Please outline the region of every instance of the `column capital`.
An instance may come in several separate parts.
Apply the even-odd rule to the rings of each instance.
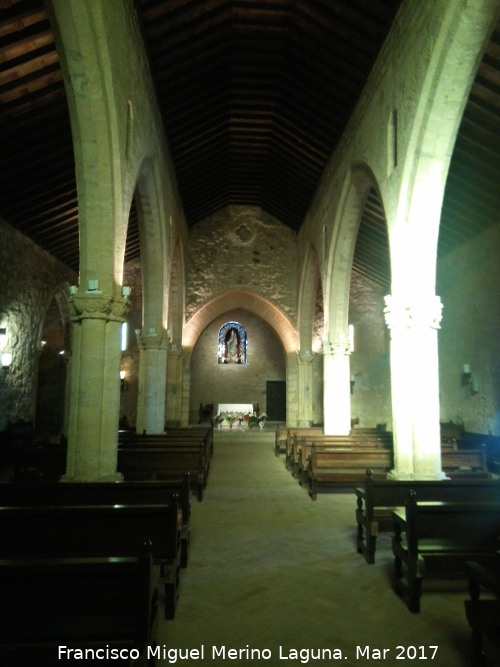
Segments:
[[[435,329],[439,329],[442,316],[442,311],[443,305],[439,296],[435,295],[428,297],[401,299],[394,298],[391,294],[384,297],[385,303],[384,314],[387,326],[391,330],[399,328],[404,329],[408,329],[416,327],[425,327]]]
[[[147,334],[143,334],[141,330],[136,330],[136,337],[138,346],[140,350],[161,349],[168,350],[168,340],[166,332],[163,328],[160,333],[149,331]]]
[[[350,356],[351,353],[350,348],[350,344],[348,338],[343,339],[339,338],[333,343],[327,339],[323,339],[322,344],[322,350],[324,356],[333,355],[339,355]]]
[[[183,354],[183,349],[175,344],[168,346],[168,357],[177,358],[181,358]]]
[[[71,321],[76,322],[86,319],[99,319],[109,321],[122,322],[130,309],[131,306],[128,298],[118,298],[108,297],[102,294],[82,294],[76,293],[70,297],[69,302]]]
[[[314,356],[314,352],[308,350],[303,352],[297,350],[296,355],[297,361],[299,365],[308,365],[312,364]]]

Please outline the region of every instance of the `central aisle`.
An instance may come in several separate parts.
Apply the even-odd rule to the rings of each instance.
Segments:
[[[425,664],[440,667],[466,667],[470,637],[462,601],[467,597],[466,587],[442,596],[432,591],[424,593],[421,614],[412,615],[391,588],[392,555],[389,536],[381,536],[377,564],[369,566],[355,551],[355,497],[353,492],[320,495],[314,503],[285,468],[283,458],[274,456],[274,434],[271,428],[262,432],[215,432],[215,452],[203,502],[192,499],[190,563],[181,574],[180,598],[175,620],[160,623],[157,640],[161,649],[191,649],[191,659],[177,659],[179,665],[261,664],[290,666],[308,664],[377,665]],[[432,649],[425,649],[428,660],[397,660],[397,645],[407,646],[439,646],[435,659],[430,661]],[[390,649],[385,660],[376,660],[376,652],[367,659],[366,646],[373,650]],[[332,658],[313,659],[321,649],[330,649]],[[245,649],[238,659],[232,659],[228,649]],[[249,660],[251,649],[260,651],[261,659]],[[293,652],[305,649],[315,652],[294,656]],[[204,660],[195,657],[203,645]],[[167,657],[157,664],[174,664]]]

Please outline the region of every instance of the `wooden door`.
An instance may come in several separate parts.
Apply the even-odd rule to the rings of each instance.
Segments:
[[[266,381],[266,412],[269,420],[274,421],[286,422],[286,381]]]

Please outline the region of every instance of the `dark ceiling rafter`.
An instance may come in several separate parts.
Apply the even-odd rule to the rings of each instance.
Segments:
[[[297,232],[301,227],[326,164],[339,139],[402,0],[142,0],[135,0],[188,225],[193,226],[227,204],[257,205]],[[63,81],[53,37],[43,0],[1,0],[0,11],[0,216],[77,271],[79,244],[77,194],[71,131]],[[438,251],[441,256],[499,221],[500,190],[500,24],[493,32],[470,93],[453,153],[442,212]],[[353,269],[388,288],[390,280],[387,233],[382,203],[373,189],[367,200],[359,230]],[[125,260],[135,259],[140,253],[136,206],[133,202],[129,222]]]

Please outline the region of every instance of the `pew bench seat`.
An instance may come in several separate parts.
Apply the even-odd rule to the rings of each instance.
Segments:
[[[208,469],[206,463],[203,446],[185,447],[175,447],[130,447],[118,449],[118,456],[117,469],[123,476],[126,481],[157,480],[163,480],[182,479],[185,473],[189,473],[191,487],[196,490],[198,501],[203,500],[203,492],[207,484]]]
[[[393,511],[394,531],[392,546],[394,556],[395,588],[405,601],[409,610],[416,613],[420,612],[420,601],[424,576],[429,574],[465,577],[464,565],[467,560],[481,561],[493,557],[498,549],[500,536],[500,503],[470,502],[417,502],[416,492],[411,492],[404,507]]]
[[[357,542],[357,551],[364,556],[367,563],[373,564],[375,560],[377,538],[379,533],[393,531],[392,511],[396,508],[403,505],[411,490],[415,491],[420,501],[433,501],[456,502],[462,501],[481,502],[494,502],[500,498],[500,481],[496,480],[479,478],[435,480],[403,480],[375,479],[371,470],[367,470],[364,479],[364,486],[355,488],[356,504]]]
[[[349,484],[354,486],[362,482],[367,467],[373,470],[374,477],[385,478],[392,467],[392,451],[382,448],[359,447],[343,448],[335,448],[335,450],[326,450],[318,449],[313,443],[307,471],[307,484],[310,497],[316,501],[318,491],[321,487],[330,488]]]
[[[165,618],[174,618],[180,589],[180,527],[178,521],[178,504],[175,496],[167,505],[62,506],[12,507],[0,507],[0,558],[14,559],[31,557],[35,558],[108,557],[125,557],[134,556],[146,547],[150,550],[164,595],[164,608]]]
[[[190,515],[191,511],[190,490],[190,477],[187,472],[181,479],[158,481],[100,482],[44,482],[46,481],[0,483],[0,507],[25,506],[62,506],[99,505],[167,505],[173,496],[177,496],[179,507],[179,517],[181,548],[181,566],[186,568],[188,561],[190,534]]]
[[[0,663],[7,666],[22,665],[52,666],[58,663],[58,647],[62,645],[79,649],[92,648],[123,650],[128,656],[131,650],[142,656],[154,639],[154,627],[156,622],[158,599],[151,554],[144,553],[136,557],[86,558],[0,559],[0,589],[2,593],[2,604],[0,608]],[[113,660],[113,664],[129,664],[129,660],[125,661]]]
[[[491,649],[500,651],[500,555],[496,556],[482,564],[472,561],[465,562],[465,572],[469,582],[470,599],[465,601],[466,617],[471,630],[471,651],[472,665],[484,665],[490,657],[485,649],[485,642],[489,643]]]

